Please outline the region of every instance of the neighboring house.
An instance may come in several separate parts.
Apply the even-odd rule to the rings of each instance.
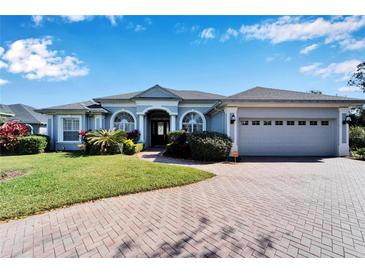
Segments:
[[[47,121],[48,117],[46,115],[36,112],[34,108],[30,106],[22,104],[12,104],[8,105],[0,105],[0,117],[3,110],[8,111],[8,114],[12,114],[7,116],[3,115],[6,121],[13,120],[26,124],[29,128],[32,134],[47,134]]]
[[[15,115],[7,105],[1,104],[0,105],[0,126],[3,122],[7,121],[7,120]]]
[[[53,148],[57,150],[76,150],[80,141],[79,130],[93,130],[101,128],[118,128],[128,131],[138,129],[141,133],[140,141],[148,147],[167,144],[167,132],[182,129],[191,132],[208,130],[225,133],[231,137],[240,155],[263,156],[341,156],[349,155],[348,130],[346,119],[349,112],[349,107],[365,104],[365,100],[352,98],[300,92],[258,87],[227,97],[216,94],[197,91],[168,89],[157,85],[143,91],[98,98],[85,102],[47,108],[37,111],[50,115],[48,122],[48,130]]]

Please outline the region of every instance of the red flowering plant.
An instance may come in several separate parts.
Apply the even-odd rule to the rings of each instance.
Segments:
[[[29,134],[29,130],[27,126],[25,124],[17,122],[18,121],[9,121],[0,126],[0,148],[9,151],[13,152],[15,148],[19,141],[19,138],[25,136]]]
[[[90,149],[90,145],[89,144],[87,141],[87,134],[90,132],[87,130],[81,130],[80,129],[79,134],[81,137],[82,144],[78,145],[81,151],[86,154],[89,153]]]

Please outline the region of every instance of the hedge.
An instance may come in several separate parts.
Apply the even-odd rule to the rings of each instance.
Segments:
[[[192,159],[196,160],[205,161],[222,161],[226,159],[232,146],[232,140],[226,135],[221,133],[215,132],[210,132],[204,131],[206,132],[192,133],[188,135],[188,142],[191,152]]]
[[[30,136],[20,137],[19,142],[16,147],[16,153],[21,154],[32,154],[43,153],[45,150],[47,146],[47,139],[45,136],[41,136],[31,135]]]
[[[185,131],[183,130],[179,130],[181,131],[173,131],[168,134],[168,144],[166,145],[166,149],[164,153],[165,156],[179,158],[185,158],[183,159],[191,158],[191,155],[190,148],[187,142],[187,135]]]

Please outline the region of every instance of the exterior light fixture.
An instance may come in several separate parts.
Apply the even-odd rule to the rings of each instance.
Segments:
[[[343,124],[349,124],[352,120],[350,116],[348,114],[345,118],[345,121],[344,119]]]
[[[236,120],[236,118],[234,114],[231,114],[230,121],[231,124],[234,124]]]

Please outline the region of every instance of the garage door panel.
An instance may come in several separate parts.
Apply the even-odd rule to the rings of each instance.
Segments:
[[[272,125],[266,126],[263,125],[263,120],[255,119],[255,121],[260,121],[260,126],[252,126],[252,120],[248,120],[250,125],[240,125],[239,144],[239,151],[240,155],[257,156],[330,156],[335,155],[335,139],[334,120],[329,120],[329,126],[322,126],[319,120],[317,126],[310,126],[308,121],[306,126],[299,126],[297,120],[294,126],[287,126],[284,119],[284,126],[276,126],[272,120]]]

